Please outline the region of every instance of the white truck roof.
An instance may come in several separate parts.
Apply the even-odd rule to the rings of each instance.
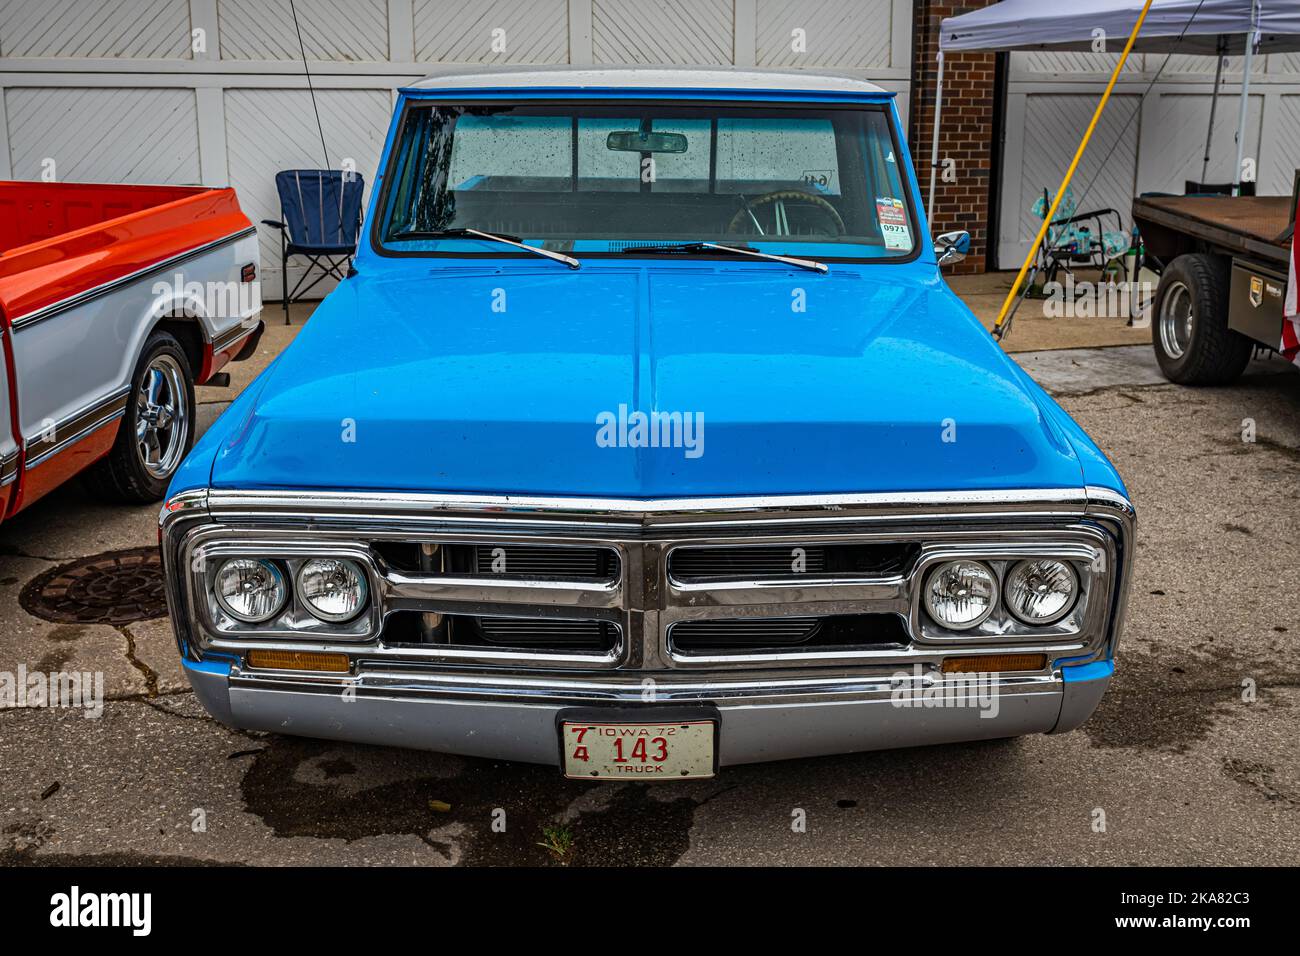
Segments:
[[[764,70],[730,67],[587,67],[555,66],[477,67],[447,68],[402,88],[421,91],[514,88],[619,89],[696,89],[719,90],[847,93],[852,94],[893,95],[880,87],[850,74],[805,70]]]

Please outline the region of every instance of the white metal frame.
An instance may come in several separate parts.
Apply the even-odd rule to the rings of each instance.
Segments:
[[[942,103],[944,76],[944,54],[941,49],[937,54],[937,72],[935,102],[935,114],[933,127],[929,185],[929,190],[927,196],[927,227],[932,229],[937,173],[939,162],[939,146],[942,111]]]
[[[1233,183],[1235,193],[1239,195],[1244,154],[1246,129],[1249,107],[1249,93],[1254,53],[1260,38],[1258,28],[1259,0],[1252,0],[1251,9],[1252,32],[1246,37],[1244,54],[1243,73],[1239,103],[1239,116],[1236,137],[1236,158]],[[1218,88],[1217,81],[1213,96],[1217,98]]]

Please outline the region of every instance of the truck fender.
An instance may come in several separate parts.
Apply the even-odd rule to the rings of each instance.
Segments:
[[[160,277],[152,286],[153,298],[147,313],[147,320],[140,323],[137,340],[131,344],[131,368],[135,364],[145,343],[154,332],[160,329],[168,331],[179,341],[189,360],[196,384],[202,383],[205,363],[209,354],[212,337],[201,283],[190,282],[181,287],[177,278],[169,281]]]

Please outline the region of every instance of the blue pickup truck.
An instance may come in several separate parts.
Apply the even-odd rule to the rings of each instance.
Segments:
[[[551,764],[572,778],[660,780],[705,778],[734,763],[1070,730],[1089,718],[1111,678],[1134,555],[1134,515],[1119,475],[1084,432],[1005,355],[943,281],[938,266],[965,254],[964,232],[931,239],[891,93],[856,79],[799,71],[530,69],[440,73],[401,91],[352,274],[321,304],[296,340],[197,443],[175,479],[160,520],[170,608],[184,667],[207,712],[235,727]]]

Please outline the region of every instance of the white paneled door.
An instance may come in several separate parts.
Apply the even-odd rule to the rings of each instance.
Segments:
[[[54,178],[64,182],[98,180],[129,183],[192,183],[200,181],[196,96],[193,90],[180,88],[83,88],[31,86],[4,89],[12,178],[22,179]]]
[[[899,108],[906,115],[911,53],[911,0],[295,0],[297,29],[289,0],[0,0],[0,178],[233,185],[251,220],[280,218],[273,177],[280,168],[316,168],[351,160],[370,186],[388,125],[395,88],[430,73],[435,64],[690,64],[827,68],[856,73],[900,94]],[[261,226],[265,298],[281,295],[278,233]],[[298,49],[300,29],[326,140],[323,151]]]
[[[1126,232],[1131,228],[1131,201],[1142,192],[1183,192],[1186,180],[1223,184],[1234,180],[1242,57],[1228,57],[1225,62],[1207,172],[1202,176],[1215,66],[1215,58],[1195,56],[1146,54],[1131,57],[1071,187],[1082,211],[1108,206],[1120,210]],[[1044,189],[1055,190],[1075,151],[1117,59],[1118,54],[1026,53],[1010,56],[1005,143],[1002,165],[997,254],[1001,268],[1017,268],[1027,253],[1040,221],[1029,210]],[[1300,55],[1258,56],[1252,70],[1244,155],[1259,194],[1290,195],[1295,170],[1300,166]]]

